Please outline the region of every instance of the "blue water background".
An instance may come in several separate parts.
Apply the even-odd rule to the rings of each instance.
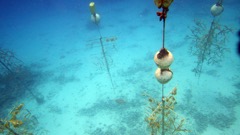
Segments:
[[[161,85],[155,80],[154,73],[157,67],[153,61],[154,54],[162,47],[162,23],[156,15],[157,8],[152,1],[126,0],[95,0],[96,10],[101,16],[101,21],[98,27],[90,21],[89,0],[0,0],[0,47],[14,52],[17,58],[21,59],[25,65],[30,67],[36,71],[41,71],[44,75],[39,83],[31,90],[35,93],[40,93],[45,98],[45,103],[40,105],[26,91],[26,96],[16,99],[16,103],[24,103],[26,108],[38,119],[37,129],[44,131],[44,133],[52,135],[140,135],[151,134],[145,119],[148,100],[142,94],[146,92],[157,99],[161,100]],[[223,134],[239,135],[240,115],[239,97],[240,83],[240,58],[236,52],[238,38],[236,34],[239,28],[240,18],[240,0],[232,0],[224,1],[224,11],[218,19],[220,24],[226,25],[234,29],[233,33],[229,34],[227,45],[230,51],[226,53],[222,63],[216,66],[204,65],[204,69],[200,78],[196,77],[192,71],[195,66],[196,57],[189,54],[189,47],[193,44],[185,38],[190,34],[190,27],[194,26],[194,19],[202,20],[209,28],[213,18],[210,13],[210,8],[216,1],[202,0],[195,1],[189,0],[175,0],[169,10],[166,22],[166,48],[173,53],[175,60],[171,66],[174,76],[172,80],[164,86],[166,95],[174,87],[178,88],[176,111],[181,116],[186,118],[186,125],[192,132],[186,134],[198,135]],[[117,37],[113,42],[103,41],[114,87],[111,83],[101,49],[99,39],[101,37]],[[14,104],[8,104],[2,111],[11,108]]]

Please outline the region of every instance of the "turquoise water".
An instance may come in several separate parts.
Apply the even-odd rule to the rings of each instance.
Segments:
[[[157,100],[161,100],[162,92],[162,85],[158,83],[154,76],[155,71],[157,67],[153,60],[153,56],[162,46],[162,23],[156,15],[157,8],[152,1],[140,1],[134,0],[130,2],[126,0],[119,1],[103,0],[95,0],[96,11],[101,17],[101,21],[98,26],[91,22],[91,15],[88,4],[92,1],[66,0],[24,0],[20,1],[14,0],[10,1],[0,0],[0,48],[3,52],[10,51],[14,53],[15,58],[21,60],[20,64],[25,70],[24,74],[20,74],[18,78],[11,78],[7,80],[3,77],[9,72],[2,64],[0,86],[1,108],[0,119],[10,118],[9,113],[13,107],[23,102],[24,106],[22,113],[31,113],[33,123],[27,122],[23,124],[35,134],[64,135],[143,135],[150,134],[150,129],[145,121],[148,100],[142,93],[147,93]],[[195,44],[186,38],[191,34],[191,28],[195,26],[194,20],[201,20],[206,26],[208,32],[213,18],[210,13],[210,8],[216,1],[189,1],[177,0],[170,6],[166,21],[166,35],[165,46],[174,56],[174,61],[170,67],[173,73],[173,77],[171,81],[164,85],[165,96],[176,86],[178,90],[175,107],[175,112],[186,119],[185,127],[192,131],[182,134],[199,135],[240,135],[240,102],[239,98],[240,92],[240,58],[236,52],[238,38],[236,34],[239,28],[240,1],[236,0],[223,1],[224,11],[218,19],[218,23],[230,27],[234,31],[227,34],[226,46],[228,50],[223,52],[222,62],[215,65],[208,65],[204,62],[201,76],[197,77],[193,71],[196,66],[197,57],[190,54],[188,49]],[[109,70],[107,70],[100,40],[101,35],[103,38],[102,43],[104,47]],[[10,64],[9,66],[14,73],[18,73],[16,68]],[[4,59],[1,53],[0,61]]]

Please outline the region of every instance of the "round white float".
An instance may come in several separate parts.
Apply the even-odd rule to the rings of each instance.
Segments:
[[[155,76],[159,83],[164,84],[165,84],[171,80],[173,75],[172,71],[169,69],[163,69],[157,68],[157,70],[155,72]]]
[[[174,58],[171,52],[164,48],[160,50],[160,53],[159,51],[155,54],[154,59],[155,62],[158,67],[162,69],[168,69],[169,67],[172,63],[174,59]],[[164,49],[166,50],[163,50]]]

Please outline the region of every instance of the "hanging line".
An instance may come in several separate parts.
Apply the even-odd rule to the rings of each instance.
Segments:
[[[95,21],[95,23],[97,27],[100,37],[100,40],[102,38],[102,34],[101,33],[100,28],[96,20],[96,17],[94,17]]]
[[[163,23],[162,38],[162,47],[159,52],[163,49],[165,49],[165,26],[166,18],[168,10],[168,8],[164,8],[163,7],[162,12],[157,12],[157,16],[161,17],[159,19],[161,22],[163,19]],[[164,120],[165,122],[165,104],[164,89],[164,84],[162,84],[162,107],[163,105],[162,114],[162,135],[165,135],[164,124],[165,124]]]
[[[162,113],[162,135],[165,135],[164,128],[165,113],[165,101],[164,97],[165,99],[164,94],[164,84],[162,84],[162,102],[163,106]],[[163,18],[163,31],[162,36],[163,40],[162,38],[163,44],[162,42],[162,47],[164,50],[165,44],[165,18]]]
[[[162,39],[163,43],[162,44],[162,48],[165,48],[165,17],[163,20],[163,30]]]
[[[164,118],[165,114],[164,116],[165,112],[165,103],[164,90],[164,84],[162,84],[162,103],[163,107],[162,112],[162,135],[166,134],[165,133],[164,128],[164,124],[165,116]]]
[[[104,59],[105,62],[108,75],[113,89],[115,89],[112,78],[110,71],[109,64],[107,60],[107,59],[104,47],[103,45],[102,36],[99,25],[98,24],[96,20],[96,18],[94,15],[95,23],[96,25],[100,36],[99,41],[100,39],[101,48]]]
[[[164,8],[163,7],[162,12],[157,12],[157,16],[159,16],[159,20],[162,21],[163,19],[163,24],[162,37],[162,42],[163,40],[162,44],[162,48],[165,48],[165,20],[166,22],[167,13],[169,9],[168,8]]]

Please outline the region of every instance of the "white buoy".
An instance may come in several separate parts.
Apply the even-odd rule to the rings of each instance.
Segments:
[[[97,24],[100,22],[100,16],[97,12],[96,14],[95,3],[94,2],[90,2],[89,6],[91,14],[91,21]]]
[[[96,13],[94,14],[92,14],[91,17],[91,21],[98,24],[100,21],[100,15]]]
[[[162,69],[166,69],[169,68],[169,67],[172,63],[174,59],[172,53],[166,49],[164,48],[160,50],[160,53],[159,51],[155,54],[154,59],[155,62],[158,67]]]
[[[157,68],[157,70],[155,72],[155,76],[159,83],[164,84],[165,84],[171,80],[173,75],[172,71],[169,69],[163,69]]]
[[[224,7],[222,5],[218,4],[214,4],[211,8],[211,13],[214,17],[219,15],[224,11]]]

